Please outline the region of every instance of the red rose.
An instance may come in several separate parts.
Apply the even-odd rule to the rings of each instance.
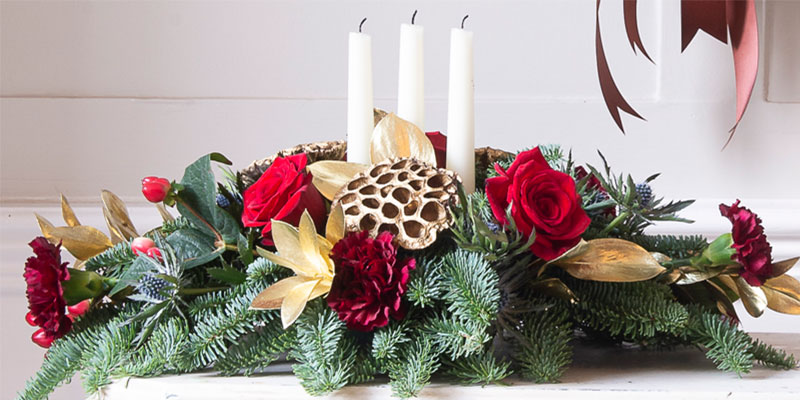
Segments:
[[[511,224],[506,217],[506,210],[511,203],[511,213],[518,230],[528,236],[535,232],[535,240],[530,249],[537,256],[546,260],[553,260],[580,242],[580,236],[590,224],[590,219],[582,208],[580,196],[576,192],[575,182],[569,175],[552,169],[542,155],[538,147],[519,154],[506,172],[497,163],[494,168],[500,176],[486,179],[486,192],[494,217],[505,226]]]
[[[740,200],[738,200],[730,206],[719,204],[721,214],[729,219],[733,225],[732,229],[733,247],[736,251],[733,257],[743,267],[740,276],[746,280],[751,286],[759,286],[773,276],[772,265],[771,247],[764,233],[760,218],[755,213],[744,207],[739,207]]]
[[[66,304],[62,282],[71,278],[67,269],[67,262],[61,263],[60,246],[54,246],[43,237],[38,237],[29,243],[36,255],[27,259],[24,270],[24,275],[27,285],[26,295],[28,299],[30,312],[36,325],[42,328],[43,332],[39,334],[40,338],[38,344],[48,343],[65,335],[72,328],[72,322],[66,315]]]
[[[153,176],[142,178],[142,192],[148,201],[154,203],[158,203],[164,201],[171,187],[170,182],[166,179]]]
[[[426,135],[431,142],[433,146],[435,153],[437,164],[437,168],[446,168],[446,159],[447,137],[438,131],[434,132],[426,132]]]
[[[304,153],[283,158],[278,157],[257,181],[245,190],[243,197],[244,208],[242,218],[245,227],[262,227],[263,243],[269,246],[273,245],[271,230],[272,219],[279,220],[296,226],[299,222],[303,211],[307,210],[315,221],[318,231],[322,228],[327,212],[323,197],[312,184],[312,176],[304,171],[307,163],[307,158]]]
[[[399,320],[405,317],[406,310],[401,297],[406,293],[410,270],[415,269],[415,259],[408,259],[398,262],[396,258],[396,249],[392,244],[393,235],[388,232],[382,232],[374,239],[369,237],[368,232],[363,231],[349,234],[333,247],[331,257],[335,263],[335,274],[327,300],[330,307],[338,313],[340,319],[345,322],[349,329],[365,332],[388,325],[389,317]]]

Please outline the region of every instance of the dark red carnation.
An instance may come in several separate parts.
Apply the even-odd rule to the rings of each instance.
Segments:
[[[42,342],[55,340],[65,335],[72,328],[72,322],[66,315],[66,304],[62,282],[69,279],[69,273],[67,267],[67,262],[62,263],[60,255],[60,245],[54,246],[43,237],[38,237],[29,243],[36,256],[29,257],[26,262],[23,275],[27,284],[26,294],[28,299],[30,312],[36,325],[42,328],[43,334]]]
[[[555,259],[578,243],[582,234],[591,222],[583,208],[580,196],[576,192],[575,182],[569,175],[552,169],[542,155],[538,147],[519,154],[507,171],[496,163],[495,168],[499,176],[486,179],[486,194],[495,218],[504,225],[510,224],[506,216],[506,210],[511,204],[511,213],[518,230],[529,237],[535,230],[535,240],[530,249],[537,256],[546,260]]]
[[[759,286],[773,276],[771,248],[764,233],[760,218],[748,208],[739,207],[740,200],[738,200],[730,206],[723,204],[719,206],[721,214],[729,219],[733,225],[732,229],[733,247],[736,251],[733,257],[742,267],[740,274],[751,286]]]
[[[396,258],[397,252],[392,243],[393,235],[388,232],[382,232],[374,239],[365,231],[348,234],[333,247],[331,257],[335,263],[335,273],[331,289],[327,297],[328,305],[337,312],[340,319],[345,322],[349,329],[365,332],[388,325],[389,317],[399,320],[405,317],[406,309],[401,297],[406,293],[410,270],[415,269],[415,260],[410,258],[398,262]]]
[[[434,132],[426,132],[426,135],[431,142],[433,146],[435,153],[438,168],[446,168],[446,157],[447,141],[447,137],[438,131]]]
[[[272,220],[279,220],[295,226],[299,223],[303,211],[307,210],[316,224],[318,231],[322,228],[327,212],[323,197],[312,184],[312,175],[305,172],[307,158],[305,154],[298,154],[284,158],[278,157],[255,183],[245,190],[243,197],[244,210],[242,216],[242,221],[245,227],[262,227],[263,244],[273,246],[271,231]]]

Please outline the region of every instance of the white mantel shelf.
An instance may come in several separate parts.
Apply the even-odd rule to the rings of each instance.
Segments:
[[[743,377],[717,370],[698,350],[689,348],[671,352],[642,351],[641,350],[583,346],[577,349],[575,362],[558,384],[538,385],[511,378],[506,381],[507,385],[466,386],[437,381],[426,387],[419,397],[423,399],[560,399],[645,399],[649,400],[664,399],[674,400],[687,399],[710,400],[714,399],[793,400],[800,398],[800,370],[776,371],[759,366]],[[110,400],[170,399],[175,400],[217,400],[294,399],[309,398],[285,363],[273,366],[273,372],[251,377],[221,377],[212,372],[150,378],[121,379],[106,387],[99,398]],[[373,383],[346,387],[329,397],[340,399],[386,399],[391,397],[391,389],[384,377]],[[800,356],[800,334],[755,334],[762,340]]]

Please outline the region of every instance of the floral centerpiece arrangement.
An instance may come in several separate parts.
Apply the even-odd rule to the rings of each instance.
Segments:
[[[537,383],[556,382],[571,362],[575,341],[591,340],[649,348],[699,347],[721,370],[746,375],[756,363],[779,369],[796,368],[796,358],[740,331],[733,303],[741,299],[748,313],[757,317],[767,310],[800,315],[800,282],[786,274],[798,259],[775,261],[759,217],[738,201],[720,205],[719,211],[733,228],[710,241],[700,236],[648,235],[645,228],[659,221],[689,222],[676,214],[693,202],[657,199],[649,184],[657,175],[641,180],[603,168],[577,162],[556,145],[541,145],[515,154],[488,148],[476,149],[476,192],[465,193],[459,175],[443,167],[446,138],[437,132],[427,133],[394,115],[377,112],[369,165],[347,162],[344,142],[329,142],[297,146],[236,172],[224,167],[225,181],[217,183],[212,163],[230,164],[221,154],[207,154],[189,166],[180,180],[151,177],[142,180],[143,196],[158,205],[164,225],[138,232],[119,197],[103,191],[103,210],[111,236],[81,223],[62,197],[64,227],[38,217],[42,235],[29,242],[35,254],[24,265],[35,343],[49,348],[41,369],[18,395],[22,399],[41,399],[78,372],[89,394],[123,376],[152,376],[212,369],[223,375],[254,374],[277,360],[290,360],[298,380],[310,394],[319,395],[387,374],[396,397],[416,396],[436,373],[452,377],[464,383],[495,384],[514,374]],[[78,259],[71,267],[60,258],[64,248]],[[175,219],[166,207],[174,207],[179,215]]]

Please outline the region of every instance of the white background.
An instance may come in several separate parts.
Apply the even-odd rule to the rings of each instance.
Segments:
[[[629,172],[639,179],[662,171],[653,189],[667,198],[699,198],[687,214],[699,221],[693,226],[663,226],[661,231],[720,234],[730,227],[717,213],[716,204],[740,198],[761,215],[778,259],[800,254],[800,186],[798,182],[800,138],[800,3],[793,1],[757,1],[762,46],[760,75],[748,110],[729,148],[720,152],[735,118],[735,92],[731,49],[702,32],[682,55],[680,51],[680,8],[677,0],[640,1],[639,21],[643,41],[656,65],[633,53],[624,36],[621,0],[605,0],[600,13],[609,65],[622,92],[647,122],[623,116],[627,134],[619,133],[599,95],[594,54],[594,0],[487,1],[298,1],[171,2],[3,1],[0,6],[0,194],[2,206],[2,312],[1,397],[8,398],[37,367],[42,353],[27,340],[21,270],[27,251],[23,246],[37,231],[28,206],[53,204],[63,192],[73,203],[91,206],[82,210],[86,222],[102,227],[98,203],[100,189],[110,189],[134,205],[142,203],[139,180],[149,174],[179,179],[185,166],[207,151],[222,151],[240,167],[296,143],[345,138],[347,36],[366,15],[365,31],[373,36],[376,106],[393,111],[396,103],[399,26],[418,8],[417,23],[426,27],[426,130],[445,130],[449,31],[468,13],[467,28],[475,31],[476,143],[513,150],[545,143],[560,143],[573,149],[577,160],[598,164],[595,148],[603,151],[617,171]],[[757,321],[745,320],[746,330],[800,332],[799,320],[770,314]],[[157,221],[151,209],[136,209],[133,220],[143,229]],[[75,398],[79,392],[71,385],[60,396]]]

